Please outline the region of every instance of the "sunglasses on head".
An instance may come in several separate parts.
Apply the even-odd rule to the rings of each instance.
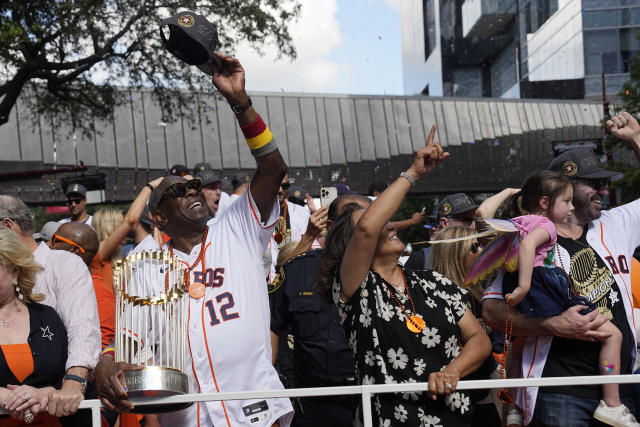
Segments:
[[[473,242],[471,246],[471,252],[475,254],[480,252],[483,248],[481,244],[478,242]]]
[[[82,246],[71,240],[60,236],[54,233],[51,239],[51,243],[52,245],[56,243],[56,241],[61,241],[70,245],[78,248],[82,253],[86,252],[84,248]]]
[[[75,205],[73,204],[79,205],[85,199],[79,198],[74,198],[72,199],[68,199],[67,201],[67,205]]]
[[[162,196],[158,204],[159,205],[166,199],[170,197],[174,199],[177,198],[184,197],[189,189],[194,190],[199,193],[202,189],[202,183],[200,179],[196,178],[183,182],[177,182],[168,187]]]
[[[284,189],[282,190],[287,190],[290,186],[291,184],[288,182],[284,182],[286,183],[282,183],[281,186]]]

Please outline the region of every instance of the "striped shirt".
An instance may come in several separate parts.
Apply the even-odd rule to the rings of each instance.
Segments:
[[[96,298],[91,277],[87,267],[81,258],[69,252],[57,250],[51,250],[43,241],[34,252],[35,261],[42,266],[43,270],[36,275],[36,284],[32,292],[44,294],[46,298],[42,303],[52,307],[61,318],[67,330],[68,338],[68,356],[65,369],[76,366],[94,369],[101,352],[101,337]]]

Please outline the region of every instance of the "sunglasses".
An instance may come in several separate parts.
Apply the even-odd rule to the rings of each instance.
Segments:
[[[580,182],[592,188],[593,189],[599,191],[597,190],[607,189],[609,184],[609,180],[607,179],[581,179]]]
[[[284,190],[290,189],[289,188],[291,184],[288,182],[284,182],[286,183],[282,183],[281,186],[283,189]]]
[[[475,254],[479,253],[483,248],[481,244],[478,242],[473,242],[471,246],[471,252]]]
[[[165,199],[169,198],[169,197],[173,199],[183,197],[184,197],[189,189],[194,190],[198,192],[202,191],[202,183],[200,179],[196,178],[183,182],[177,182],[168,187],[160,199],[158,205],[162,204]]]
[[[72,199],[68,199],[67,201],[67,205],[71,205],[70,206],[75,204],[78,205],[82,203],[84,199],[76,198]]]
[[[60,241],[66,243],[70,245],[78,248],[82,253],[86,253],[85,249],[82,246],[71,240],[60,236],[56,234],[53,234],[51,241],[52,245],[56,243],[56,241]]]

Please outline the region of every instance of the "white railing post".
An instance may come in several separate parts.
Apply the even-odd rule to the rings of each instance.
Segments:
[[[362,386],[362,414],[364,423],[364,427],[373,427],[372,420],[372,415],[371,400],[372,396],[370,392],[368,391],[367,386]]]
[[[92,427],[101,427],[101,414],[100,407],[99,405],[97,406],[93,406],[91,407],[92,417]]]

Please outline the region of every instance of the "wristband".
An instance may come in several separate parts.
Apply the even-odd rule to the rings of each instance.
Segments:
[[[144,186],[150,189],[151,191],[152,192],[153,192],[155,188],[149,183],[148,183]]]
[[[415,184],[415,179],[405,172],[401,172],[399,176],[406,179],[410,184],[412,188]]]
[[[252,123],[242,126],[241,129],[251,152],[254,157],[260,157],[268,154],[276,150],[277,148],[270,131],[260,116],[258,114],[258,118]]]
[[[82,387],[82,394],[85,394],[87,386],[87,380],[79,376],[70,374],[68,374],[63,377],[63,381],[66,380],[70,380],[75,381],[80,383]]]
[[[101,359],[104,357],[108,357],[106,356],[113,358],[115,361],[115,347],[113,344],[108,346],[103,350],[99,359]]]

